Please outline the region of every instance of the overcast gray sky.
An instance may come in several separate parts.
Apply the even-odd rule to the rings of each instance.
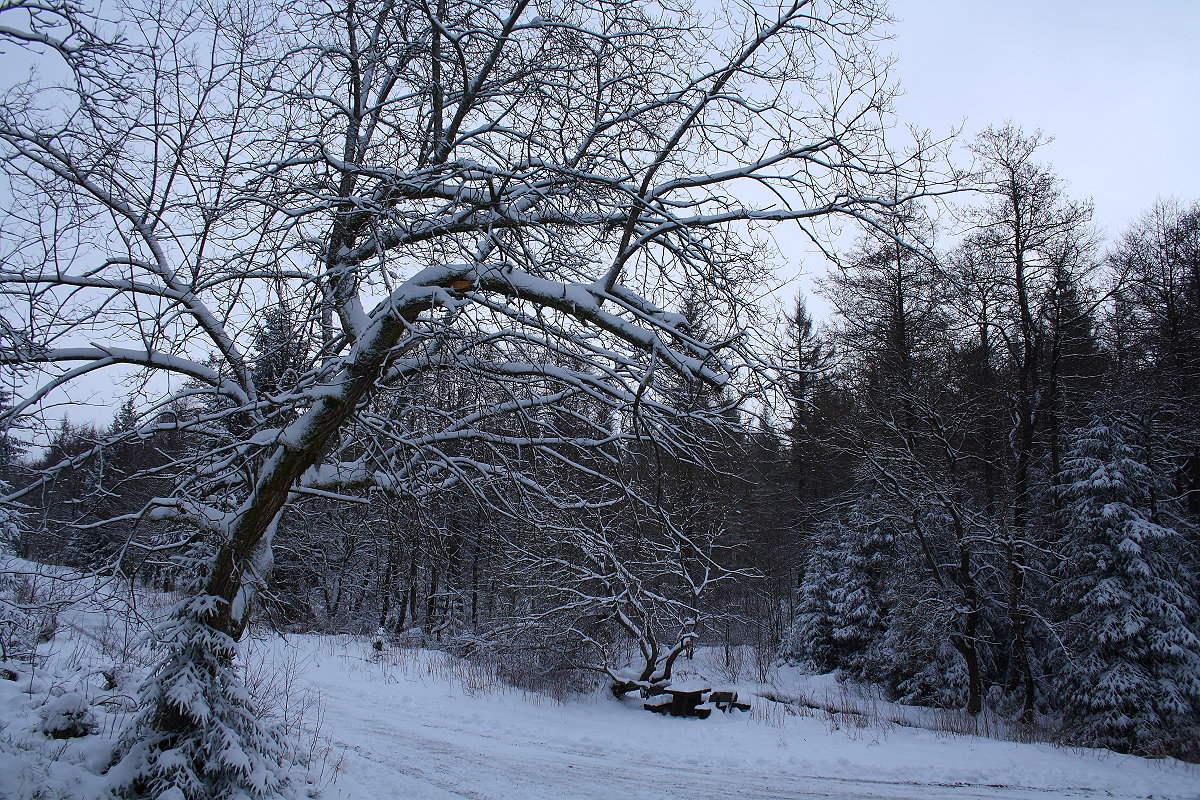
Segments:
[[[891,0],[895,39],[883,47],[898,58],[894,72],[905,94],[896,102],[900,119],[941,133],[965,120],[964,139],[991,124],[1010,120],[1028,131],[1039,128],[1056,139],[1043,154],[1068,183],[1071,196],[1094,198],[1097,224],[1108,236],[1115,236],[1161,196],[1200,200],[1200,0],[916,0]]]
[[[980,129],[1010,121],[1030,133],[1039,128],[1054,139],[1040,154],[1065,182],[1068,196],[1095,201],[1095,225],[1110,242],[1161,197],[1200,201],[1200,0],[1146,0],[1139,2],[1104,0],[890,0],[893,39],[879,47],[897,60],[891,74],[903,93],[896,101],[897,123],[927,129],[939,138],[960,127],[958,162],[970,163],[962,149]],[[813,284],[828,269],[823,257],[792,232],[779,230],[776,237],[785,255],[783,277],[797,276],[776,295],[788,306],[797,289],[805,292],[811,311],[823,318],[829,310]],[[857,235],[847,230],[843,243],[848,247]]]

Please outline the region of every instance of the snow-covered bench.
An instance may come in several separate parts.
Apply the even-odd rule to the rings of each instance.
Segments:
[[[736,691],[730,690],[716,690],[711,693],[707,702],[711,704],[717,709],[729,714],[732,710],[748,711],[751,704],[747,703],[738,702],[738,695]]]

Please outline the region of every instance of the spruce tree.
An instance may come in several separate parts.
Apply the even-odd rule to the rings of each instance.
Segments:
[[[834,617],[832,635],[842,656],[842,664],[853,677],[869,681],[883,681],[894,664],[894,655],[883,646],[886,639],[889,611],[887,576],[894,567],[896,556],[895,533],[879,507],[879,497],[873,496],[857,504],[850,515],[850,523],[844,530],[838,572],[833,578],[834,588],[832,593]]]
[[[1067,657],[1059,683],[1069,730],[1079,743],[1143,755],[1195,756],[1200,735],[1200,640],[1196,637],[1197,604],[1178,552],[1182,538],[1177,531],[1156,522],[1149,510],[1155,476],[1138,457],[1127,425],[1096,420],[1076,433],[1061,478],[1065,520],[1064,555],[1056,601]]]
[[[839,520],[830,520],[821,524],[811,542],[797,590],[796,607],[792,623],[784,634],[779,653],[785,661],[822,672],[829,671],[840,665],[833,636],[835,575],[837,571],[842,537]]]
[[[22,580],[10,565],[19,537],[20,509],[15,505],[0,501],[0,662],[12,660],[29,661],[34,654],[37,625],[33,615],[27,609],[27,599],[21,597],[24,588]],[[11,487],[0,479],[0,498],[7,494]]]
[[[125,731],[108,776],[113,793],[119,797],[164,800],[265,800],[281,796],[289,787],[290,756],[280,730],[263,719],[247,688],[242,670],[232,662],[238,645],[232,636],[214,630],[208,623],[221,600],[197,593],[180,600],[156,633],[168,650],[168,657],[145,679],[138,692],[143,699],[142,710]]]

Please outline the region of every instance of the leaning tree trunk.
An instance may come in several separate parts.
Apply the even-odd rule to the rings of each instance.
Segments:
[[[391,349],[421,312],[433,306],[438,287],[428,286],[412,293],[398,310],[372,323],[330,384],[336,388],[316,400],[311,408],[282,432],[272,453],[263,462],[250,496],[234,514],[222,542],[209,563],[208,574],[179,606],[161,632],[167,653],[140,690],[143,711],[126,735],[113,770],[115,791],[127,797],[155,797],[174,790],[187,800],[204,800],[216,796],[272,797],[287,779],[287,754],[279,738],[262,724],[232,662],[253,610],[255,585],[270,562],[272,534],[293,489],[372,390]]]
[[[304,473],[318,461],[330,441],[337,434],[372,388],[388,351],[405,329],[398,321],[380,327],[384,329],[370,347],[364,349],[365,356],[342,369],[340,392],[323,397],[283,433],[287,443],[279,444],[263,466],[251,496],[240,508],[224,542],[213,559],[205,592],[219,601],[209,625],[236,640],[243,634],[252,609],[253,597],[247,586],[247,578],[264,559],[263,550],[270,550],[269,538],[294,488]]]

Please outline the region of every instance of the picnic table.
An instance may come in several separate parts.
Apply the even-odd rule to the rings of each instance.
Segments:
[[[731,690],[713,691],[710,686],[700,681],[687,681],[660,688],[661,694],[644,702],[644,709],[657,713],[680,717],[696,717],[702,719],[707,718],[715,708],[727,713],[735,709],[745,711],[750,709],[749,704],[737,702],[737,693]],[[711,693],[706,702],[705,695]]]
[[[704,695],[711,691],[711,687],[696,681],[691,681],[665,687],[665,692],[671,696],[670,714],[677,717],[694,716],[704,719],[711,713],[711,709],[701,709],[697,708],[704,702]]]

